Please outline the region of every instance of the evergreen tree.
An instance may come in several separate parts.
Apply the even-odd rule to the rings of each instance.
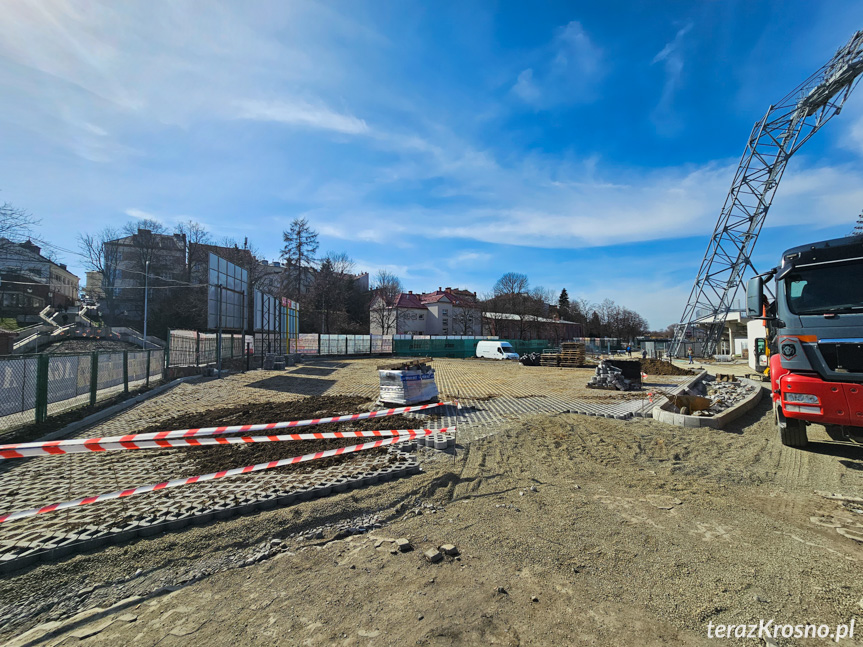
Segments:
[[[591,318],[589,322],[589,336],[594,337],[598,337],[603,336],[602,324],[599,313],[597,311],[593,311]]]
[[[315,255],[318,249],[318,233],[311,228],[306,218],[297,218],[292,221],[290,229],[283,232],[283,237],[285,244],[281,254],[282,259],[286,261],[288,285],[286,286],[287,296],[300,301],[303,285],[303,274],[305,268],[312,268],[316,262]]]
[[[571,320],[571,307],[569,297],[566,288],[563,288],[558,299],[558,311],[561,319],[567,320]]]
[[[857,220],[853,229],[848,235],[851,236],[859,236],[863,235],[863,212],[858,215]]]

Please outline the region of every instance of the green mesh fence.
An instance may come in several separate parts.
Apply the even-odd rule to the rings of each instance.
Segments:
[[[452,339],[433,338],[429,339],[393,339],[393,354],[400,356],[421,357],[425,356],[432,357],[467,358],[475,356],[476,346],[480,339]],[[509,342],[519,355],[535,352],[540,352],[551,345],[547,340],[496,340]]]
[[[109,352],[38,354],[23,356],[0,356],[0,441],[5,432],[33,422],[44,422],[48,417],[76,407],[91,405],[121,392],[151,385],[161,379],[164,366],[164,350],[157,349]]]

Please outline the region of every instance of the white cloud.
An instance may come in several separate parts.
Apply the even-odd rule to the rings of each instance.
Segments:
[[[245,100],[236,102],[236,118],[241,119],[276,122],[290,125],[357,135],[367,134],[370,130],[365,121],[351,115],[343,114],[334,111],[322,104],[313,104],[302,100],[291,101],[281,100],[273,101]]]
[[[165,2],[154,8],[150,1],[132,0],[119,4],[106,0],[42,0],[34,3],[9,3],[0,14],[0,83],[6,98],[0,105],[0,124],[26,129],[46,141],[66,147],[84,159],[101,162],[118,160],[129,153],[132,135],[150,136],[158,126],[194,127],[207,120],[236,118],[231,109],[237,100],[272,96],[273,87],[294,98],[299,88],[308,101],[247,101],[245,118],[269,119],[308,128],[355,134],[369,131],[364,121],[326,107],[328,96],[349,93],[357,76],[351,69],[356,59],[342,54],[353,46],[381,42],[372,30],[323,5],[303,2],[280,3],[278,12],[265,3],[248,6],[213,0],[204,11],[195,3]]]
[[[423,170],[432,170],[444,179],[452,195],[472,198],[438,206],[397,207],[375,204],[371,196],[348,195],[343,201],[331,201],[310,212],[324,234],[347,240],[361,240],[395,245],[407,240],[421,246],[421,239],[458,239],[485,243],[544,248],[581,248],[709,235],[713,230],[737,167],[736,161],[659,169],[607,170],[591,162],[592,175],[585,175],[583,166],[546,163],[539,159],[528,159],[510,168],[490,163],[486,157],[479,164],[445,165],[435,157],[410,169],[415,175],[403,174],[400,178],[421,176]],[[797,156],[785,175],[765,224],[766,228],[808,223],[817,228],[852,222],[863,201],[863,173],[854,166],[823,166]],[[485,259],[469,248],[446,262],[449,267],[460,262],[482,263]],[[455,151],[443,157],[459,157]]]
[[[660,100],[652,113],[651,117],[659,132],[666,135],[672,135],[680,131],[681,125],[673,110],[673,103],[676,92],[680,85],[684,67],[684,61],[682,53],[683,39],[693,26],[691,22],[677,31],[673,40],[667,43],[663,48],[653,59],[651,64],[664,63],[665,71],[665,80]]]
[[[467,250],[457,254],[446,261],[447,266],[454,269],[463,269],[467,267],[476,267],[487,263],[492,260],[493,256],[488,253]]]
[[[158,216],[149,212],[144,211],[136,208],[129,208],[125,210],[125,214],[135,219],[142,220],[152,220],[164,224],[164,220]]]
[[[523,101],[537,109],[546,109],[559,105],[592,102],[597,96],[596,88],[604,73],[602,51],[592,40],[578,21],[573,21],[558,29],[550,44],[535,54],[536,63],[520,72],[511,91]]]
[[[529,68],[522,71],[518,76],[516,84],[513,87],[513,92],[527,103],[539,103],[541,99],[541,94],[539,90],[536,86],[533,80],[533,70]]]

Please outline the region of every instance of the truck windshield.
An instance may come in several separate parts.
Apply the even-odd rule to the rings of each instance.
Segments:
[[[504,343],[500,345],[504,353],[513,353],[514,351],[513,347],[509,344]]]
[[[785,277],[785,292],[789,308],[793,314],[818,314],[830,312],[840,312],[863,311],[863,261],[852,261],[796,268]]]

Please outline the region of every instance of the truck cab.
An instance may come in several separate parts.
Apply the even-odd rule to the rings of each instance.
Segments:
[[[770,378],[775,417],[783,444],[795,447],[805,446],[807,442],[806,425],[812,422],[859,432],[863,426],[863,236],[852,236],[795,247],[784,252],[780,266],[750,280],[747,286],[747,315],[764,320],[766,328]],[[775,277],[775,302],[768,302],[764,294],[764,280]]]

